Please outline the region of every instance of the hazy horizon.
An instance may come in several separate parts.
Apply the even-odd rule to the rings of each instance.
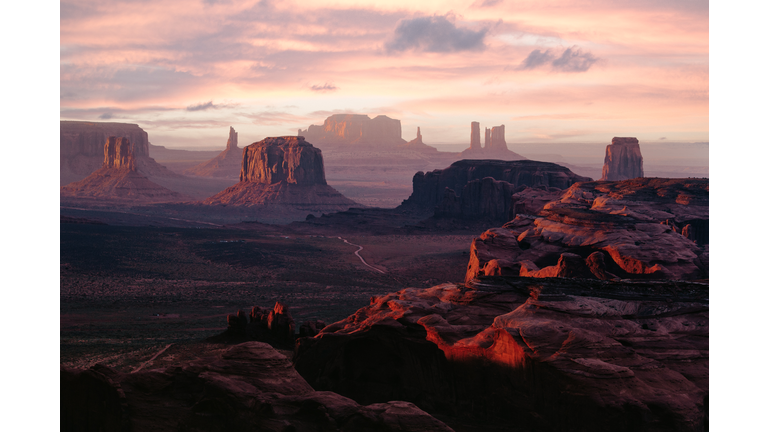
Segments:
[[[458,144],[468,141],[470,121],[479,121],[482,128],[505,124],[507,142],[582,142],[609,143],[612,136],[635,136],[642,142],[662,141],[709,142],[709,6],[707,1],[596,1],[507,2],[499,0],[481,0],[438,2],[316,2],[310,5],[290,2],[205,0],[191,3],[166,0],[137,8],[133,3],[84,0],[61,1],[60,38],[60,120],[137,122],[148,133],[153,144],[172,148],[216,148],[232,125],[246,143],[268,136],[291,135],[336,113],[385,115],[402,120],[402,138],[411,140],[420,126],[426,143]]]

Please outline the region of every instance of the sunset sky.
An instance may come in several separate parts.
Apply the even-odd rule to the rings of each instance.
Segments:
[[[349,1],[315,2],[208,0],[123,1],[63,0],[60,4],[60,119],[139,123],[148,133],[152,144],[178,148],[223,148],[230,124],[240,133],[241,146],[268,136],[290,135],[335,113],[384,114],[402,121],[404,139],[412,140],[419,125],[426,143],[469,143],[470,121],[480,121],[481,128],[504,124],[511,149],[515,143],[609,142],[613,136],[636,136],[642,141],[709,141],[709,1],[689,0],[613,1]]]

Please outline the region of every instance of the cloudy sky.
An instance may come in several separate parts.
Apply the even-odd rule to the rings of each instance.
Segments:
[[[470,121],[479,121],[482,128],[504,124],[511,149],[515,143],[609,142],[613,136],[636,136],[642,141],[709,141],[709,1],[679,0],[506,1],[502,0],[436,1],[348,1],[320,2],[207,0],[62,0],[60,4],[60,119],[139,123],[149,134],[151,143],[168,147],[223,148],[230,124],[240,133],[241,146],[268,136],[292,134],[335,113],[384,114],[402,121],[404,139],[412,139],[420,125],[426,143],[469,143]]]

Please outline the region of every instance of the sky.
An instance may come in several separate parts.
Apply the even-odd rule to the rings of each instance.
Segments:
[[[420,126],[425,143],[468,144],[471,121],[479,121],[482,128],[505,124],[507,143],[608,142],[615,136],[636,136],[642,141],[709,142],[709,1],[685,0],[504,1],[499,0],[439,1],[348,1],[124,0],[64,0],[60,2],[60,120],[136,122],[148,132],[152,144],[175,148],[216,148],[225,146],[229,125],[239,132],[241,146],[270,136],[291,135],[336,113],[384,115],[401,120],[404,139],[411,140]]]

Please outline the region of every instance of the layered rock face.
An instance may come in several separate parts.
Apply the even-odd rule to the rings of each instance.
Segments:
[[[302,137],[281,137],[267,138],[257,143],[251,144],[243,149],[240,181],[252,182],[266,184],[274,184],[283,181],[287,183],[301,185],[326,185],[322,156],[321,151],[310,144]]]
[[[451,189],[445,188],[442,202],[436,207],[434,216],[439,218],[446,217],[473,220],[487,220],[491,222],[499,222],[503,223],[514,218],[514,206],[513,197],[514,185],[504,181],[499,181],[489,177],[483,179],[470,181],[463,187],[459,196]]]
[[[104,159],[103,166],[105,167],[118,169],[125,168],[132,171],[136,171],[136,162],[133,153],[132,146],[128,138],[110,136],[104,146]]]
[[[95,171],[101,168],[104,160],[104,144],[110,136],[126,138],[132,145],[132,151],[138,172],[149,177],[181,177],[155,162],[149,155],[149,147],[148,134],[136,124],[69,121],[60,121],[60,185],[65,185],[69,183],[83,179]]]
[[[587,182],[575,184],[539,209],[533,195],[512,197],[517,201],[529,202],[527,212],[519,211],[515,219],[502,227],[489,230],[472,243],[466,281],[484,275],[508,275],[538,277],[558,276],[569,272],[590,278],[605,279],[675,279],[694,280],[708,278],[708,179],[643,179],[615,182]]]
[[[706,430],[708,406],[708,285],[685,282],[610,282],[554,278],[484,277],[467,285],[445,284],[426,289],[409,288],[370,300],[371,304],[346,319],[323,328],[317,337],[299,339],[294,360],[295,367],[314,389],[334,391],[364,404],[397,399],[411,401],[426,411],[459,417],[500,419],[522,430],[559,431],[691,431]]]
[[[372,119],[366,115],[348,114],[336,114],[327,118],[322,126],[312,125],[305,130],[299,130],[299,135],[319,145],[328,146],[363,146],[392,147],[407,143],[402,138],[402,130],[400,120],[392,119],[381,114]]]
[[[432,209],[442,202],[446,188],[451,189],[458,195],[471,180],[481,180],[487,177],[512,184],[516,187],[525,186],[543,186],[564,189],[579,181],[590,181],[591,179],[574,174],[569,169],[553,163],[533,161],[467,160],[463,160],[454,163],[448,168],[425,173],[421,172],[416,173],[413,178],[413,191],[410,197],[403,202],[402,206],[415,206],[423,208]]]
[[[271,137],[243,148],[239,183],[205,200],[205,204],[214,205],[261,206],[270,204],[295,207],[302,212],[317,213],[346,210],[356,204],[326,184],[322,155],[321,151],[310,144],[302,137]]]
[[[606,152],[601,180],[622,180],[631,179],[644,176],[643,171],[643,159],[640,150],[639,142],[637,138],[627,137],[614,137],[611,144],[606,147]]]
[[[334,393],[315,391],[293,368],[289,360],[265,343],[249,342],[200,354],[198,357],[160,369],[125,373],[100,365],[84,370],[61,369],[61,431],[101,430],[116,431],[272,431],[276,432],[332,430],[347,431],[451,431],[448,427],[410,403],[396,401],[362,406],[352,400]]]
[[[238,148],[238,134],[231,126],[225,150],[214,158],[208,161],[195,166],[184,171],[185,174],[205,177],[228,178],[237,178],[242,167],[242,149]]]
[[[60,192],[62,197],[83,198],[95,198],[101,200],[128,200],[136,202],[162,202],[191,200],[191,198],[170,190],[151,181],[138,170],[139,163],[134,153],[135,148],[127,137],[107,137],[106,142],[103,146],[103,160],[102,167],[89,175],[84,179],[61,187]]]

